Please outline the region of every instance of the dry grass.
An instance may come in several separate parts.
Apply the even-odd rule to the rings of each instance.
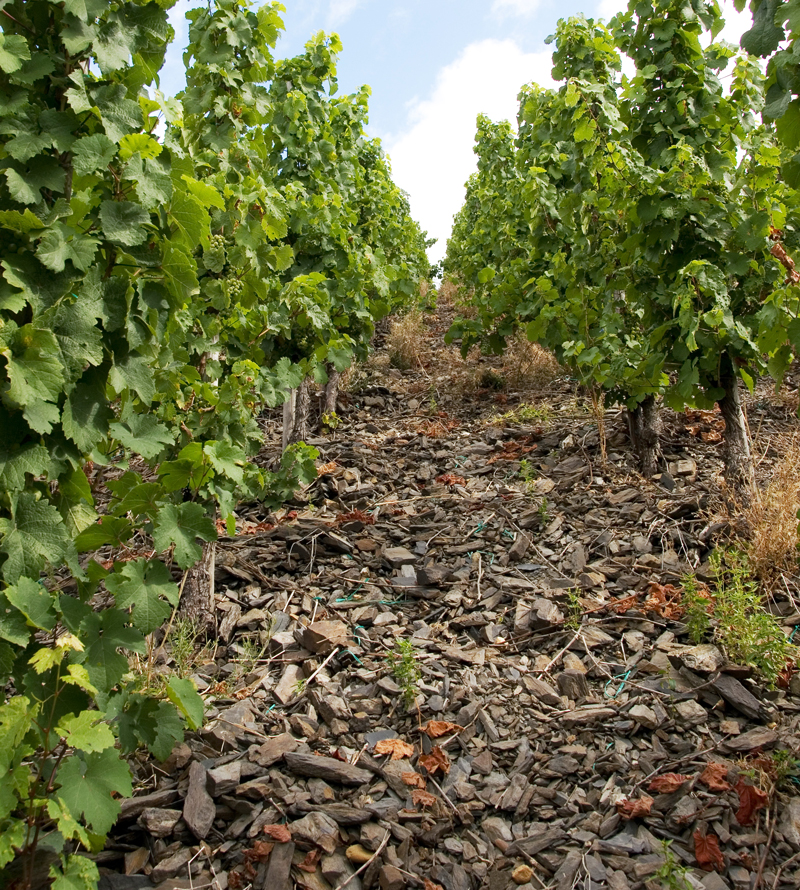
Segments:
[[[800,444],[795,436],[786,441],[784,456],[774,467],[772,476],[765,490],[758,490],[750,505],[743,510],[744,516],[751,530],[750,561],[759,579],[768,582],[774,580],[782,572],[797,568],[798,522],[798,510],[800,506]]]
[[[401,370],[407,370],[421,364],[421,354],[424,350],[425,342],[425,326],[421,311],[414,310],[392,322],[386,344],[387,351],[392,365]]]
[[[552,353],[535,343],[530,343],[522,330],[518,331],[510,341],[504,354],[502,374],[509,388],[516,390],[527,390],[545,387],[564,372]]]

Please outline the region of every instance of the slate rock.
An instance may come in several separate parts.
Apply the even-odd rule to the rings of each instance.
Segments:
[[[364,769],[345,763],[334,758],[287,752],[284,757],[288,770],[296,775],[320,778],[330,782],[336,782],[347,785],[362,785],[372,780],[372,773]]]
[[[189,771],[189,785],[183,809],[183,818],[192,833],[200,840],[205,839],[210,831],[216,815],[216,808],[213,800],[207,790],[207,771],[201,763],[196,761],[191,764]]]
[[[344,622],[336,620],[326,620],[324,621],[317,621],[304,628],[302,634],[302,645],[312,653],[326,655],[338,647],[346,647],[351,639],[348,627]]]
[[[182,811],[173,809],[150,808],[143,811],[138,820],[138,824],[154,837],[162,838],[169,836],[182,816]]]
[[[285,732],[270,739],[259,747],[251,748],[248,753],[248,759],[262,767],[267,768],[282,760],[285,754],[296,750],[304,743],[300,740],[296,739],[291,733]]]

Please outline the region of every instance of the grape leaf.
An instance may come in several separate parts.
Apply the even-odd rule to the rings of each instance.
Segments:
[[[4,593],[0,593],[0,638],[20,647],[25,647],[29,641],[32,631],[28,624],[24,615],[17,609],[12,607]]]
[[[449,773],[451,765],[448,756],[441,747],[434,746],[430,753],[420,755],[418,762],[430,775],[434,775],[438,771],[445,775]]]
[[[153,372],[147,359],[135,353],[129,353],[123,357],[116,357],[115,362],[109,374],[109,382],[120,394],[129,389],[134,391],[145,404],[150,404],[155,396],[155,386],[153,378]]]
[[[60,477],[58,493],[55,503],[63,519],[70,536],[75,538],[85,529],[97,521],[98,517],[94,509],[94,501],[89,483],[84,472],[81,468],[77,468]]]
[[[161,553],[175,543],[175,559],[179,566],[185,569],[196,563],[202,557],[202,547],[195,542],[197,538],[207,541],[217,540],[217,533],[213,522],[206,514],[205,508],[199,503],[187,502],[176,505],[168,504],[163,507],[155,523],[153,534],[154,547]]]
[[[150,222],[150,216],[143,206],[135,202],[125,201],[107,201],[102,202],[100,209],[100,216],[104,233],[108,239],[126,246],[134,246],[146,241],[147,233],[143,226]]]
[[[82,711],[76,716],[71,714],[61,719],[54,731],[66,740],[67,745],[87,753],[99,752],[114,747],[115,743],[114,735],[109,726],[100,719],[100,715],[95,711]]]
[[[204,450],[216,472],[229,478],[238,484],[242,484],[244,477],[243,466],[247,459],[246,455],[243,449],[230,443],[222,441],[213,441],[205,443]]]
[[[54,607],[53,595],[37,582],[29,578],[20,578],[16,584],[8,586],[5,591],[5,595],[9,603],[21,612],[33,627],[43,630],[52,630],[55,626],[57,619]]]
[[[50,330],[38,329],[29,324],[8,333],[5,345],[0,338],[0,354],[5,356],[7,364],[6,370],[9,380],[5,397],[12,405],[21,407],[26,419],[36,432],[48,433],[60,417],[56,404],[64,383],[63,367],[57,357],[58,345],[54,334]]]
[[[126,626],[126,615],[117,609],[108,609],[98,613],[93,613],[85,618],[80,629],[81,638],[92,641],[86,648],[83,662],[88,672],[91,683],[101,691],[109,691],[120,681],[128,669],[128,659],[117,650],[122,649],[142,653],[146,651],[144,636],[137,630]]]
[[[397,760],[413,756],[416,750],[413,745],[408,744],[400,739],[382,739],[377,742],[375,746],[375,753],[378,755],[391,755],[391,760]]]
[[[91,174],[98,170],[106,168],[114,158],[117,150],[116,144],[104,134],[96,134],[84,137],[78,140],[73,147],[75,173],[82,175]]]
[[[721,873],[725,868],[725,863],[720,849],[718,837],[712,832],[704,833],[699,827],[693,834],[695,845],[695,854],[697,863],[703,870],[708,871],[715,870]]]
[[[653,779],[648,786],[648,790],[660,793],[672,793],[678,790],[687,782],[691,780],[691,776],[673,773],[666,773]]]
[[[9,35],[0,33],[0,69],[9,74],[18,71],[22,65],[24,61],[30,60],[31,56],[29,47],[24,37],[16,35]]]
[[[113,594],[118,607],[125,610],[132,608],[132,622],[143,634],[148,634],[162,625],[169,617],[173,607],[177,607],[180,596],[179,590],[165,565],[157,560],[138,560],[117,565],[114,573],[108,576],[105,581],[107,589]]]
[[[83,819],[95,833],[106,834],[113,825],[120,811],[120,803],[111,796],[115,793],[128,798],[133,793],[129,767],[120,758],[117,752],[112,748],[97,753],[75,754],[64,759],[57,775],[61,786],[55,795],[62,799],[70,812]]]
[[[74,554],[74,547],[58,512],[51,504],[37,499],[33,492],[21,492],[14,501],[11,519],[0,519],[0,550],[8,555],[2,567],[3,575],[7,583],[13,584],[22,576],[37,576],[47,561],[56,564],[65,559],[71,559]]]
[[[188,190],[193,196],[199,200],[204,207],[214,206],[221,210],[225,210],[225,204],[223,199],[216,188],[206,183],[201,182],[185,174],[180,177],[186,184]]]
[[[27,824],[22,820],[13,820],[7,828],[0,832],[0,868],[12,861],[17,857],[17,850],[22,849],[24,845],[27,832]]]
[[[171,432],[152,415],[138,414],[132,417],[125,423],[113,423],[110,428],[110,433],[125,447],[149,460],[158,456],[166,446],[172,444],[174,438]]]
[[[736,820],[741,826],[751,825],[755,818],[755,814],[769,803],[769,798],[767,794],[754,786],[746,783],[744,777],[740,777],[735,789],[739,797],[739,807],[736,813]]]
[[[41,443],[26,443],[16,450],[0,450],[0,486],[8,491],[18,491],[24,489],[27,475],[34,476],[48,475],[52,465],[47,449]]]
[[[202,725],[204,714],[204,703],[191,679],[183,679],[173,676],[168,683],[167,690],[168,697],[184,716],[191,730],[196,730]]]
[[[642,797],[636,800],[622,799],[617,801],[616,806],[618,813],[627,821],[637,818],[644,817],[649,815],[654,802],[653,798],[643,794]]]
[[[100,877],[98,867],[92,860],[82,855],[74,854],[66,856],[62,869],[55,865],[51,866],[49,874],[54,879],[50,890],[94,890],[97,886]]]

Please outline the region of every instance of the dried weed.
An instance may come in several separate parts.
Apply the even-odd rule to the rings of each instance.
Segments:
[[[773,581],[783,572],[797,568],[798,522],[798,511],[800,507],[800,445],[794,436],[787,444],[783,458],[776,464],[766,489],[757,491],[750,505],[743,508],[743,514],[751,531],[749,559],[756,576],[762,581],[769,583]]]
[[[527,390],[545,387],[562,374],[563,370],[552,353],[539,345],[528,340],[523,331],[518,331],[510,341],[504,354],[502,375],[512,390]]]
[[[424,347],[425,335],[425,328],[422,313],[418,310],[414,310],[392,322],[387,340],[387,350],[392,366],[402,370],[407,370],[417,365],[421,365],[421,353]]]

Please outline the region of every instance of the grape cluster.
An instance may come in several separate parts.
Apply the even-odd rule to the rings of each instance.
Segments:
[[[0,235],[0,253],[5,254],[20,253],[24,251],[25,249],[21,240],[17,237],[12,236],[11,233],[3,231]]]
[[[235,300],[240,297],[244,289],[244,285],[242,281],[237,278],[227,278],[226,283],[228,292],[231,298]]]
[[[204,261],[206,268],[213,272],[220,273],[223,271],[226,261],[226,250],[225,252],[226,239],[224,235],[218,234],[216,235],[211,235],[209,241],[209,246],[204,252]]]

